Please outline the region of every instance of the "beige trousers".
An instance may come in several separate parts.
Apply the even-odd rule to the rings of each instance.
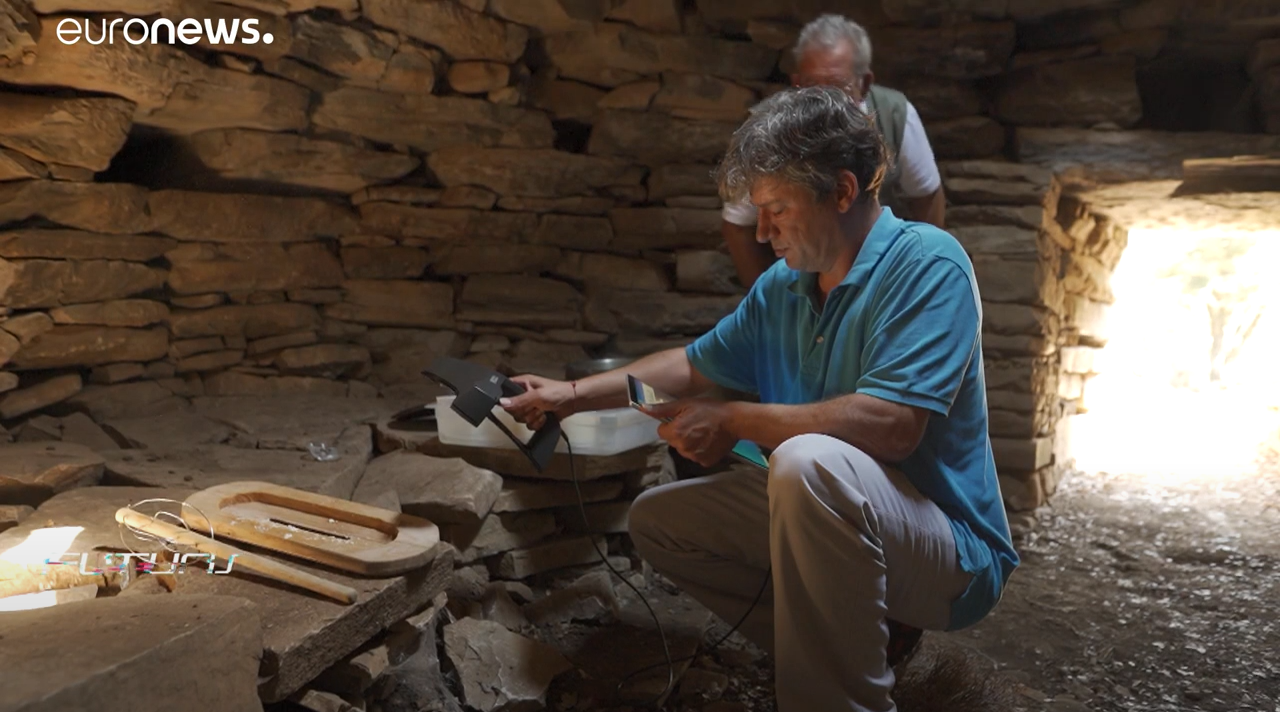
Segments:
[[[862,451],[842,441],[823,435],[802,435],[786,441],[772,453],[770,471],[740,469],[653,488],[637,498],[630,512],[630,532],[639,553],[659,571],[731,625],[744,616],[772,568],[770,585],[739,631],[774,655],[778,712],[895,712],[890,694],[895,678],[886,661],[887,617],[916,628],[940,630],[947,628],[951,602],[967,589],[971,576],[960,569],[948,519],[934,503],[919,493],[900,472],[884,467]]]

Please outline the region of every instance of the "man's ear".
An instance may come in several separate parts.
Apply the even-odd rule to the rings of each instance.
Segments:
[[[834,195],[838,211],[842,213],[847,212],[857,201],[861,192],[857,177],[851,172],[847,170],[842,170],[839,175]]]

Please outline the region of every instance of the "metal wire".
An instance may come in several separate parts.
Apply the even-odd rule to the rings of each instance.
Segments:
[[[210,527],[208,535],[210,539],[216,539],[211,520],[198,508],[185,502],[164,498],[150,498],[129,504],[126,508],[148,517],[157,522],[162,518],[170,519],[177,524],[188,530],[192,529],[180,515],[163,509],[150,515],[135,508],[139,505],[157,502],[162,502],[176,504],[180,507],[190,507],[200,514],[203,521],[208,522]],[[118,532],[122,546],[134,554],[142,554],[125,542],[124,533],[126,529],[138,539],[160,544],[164,549],[172,553],[178,554],[191,553],[179,550],[173,542],[164,537],[144,531],[125,523],[119,523]]]

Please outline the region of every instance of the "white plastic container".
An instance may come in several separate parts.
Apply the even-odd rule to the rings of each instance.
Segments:
[[[578,413],[561,422],[562,431],[571,443],[574,455],[608,456],[657,442],[659,421],[632,408],[615,409]],[[485,419],[479,427],[473,426],[451,409],[455,396],[438,396],[436,403],[436,416],[439,441],[445,444],[461,446],[517,449],[515,444],[491,422]],[[500,406],[495,406],[492,412],[521,442],[527,442],[532,435],[530,430],[518,422]],[[562,438],[557,445],[556,452],[567,454],[568,450]]]

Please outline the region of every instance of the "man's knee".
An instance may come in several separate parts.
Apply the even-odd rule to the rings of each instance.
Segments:
[[[865,457],[861,451],[845,442],[823,434],[802,434],[788,439],[773,451],[770,459],[769,496],[772,511],[792,505],[816,500],[825,504],[830,497],[832,488],[837,486],[859,488],[858,477],[842,477],[840,473],[832,471],[832,467],[839,467],[852,454],[856,460]]]
[[[628,515],[628,530],[634,544],[641,554],[647,558],[656,546],[656,542],[663,538],[664,522],[670,515],[664,516],[664,511],[669,509],[666,495],[664,491],[665,487],[659,486],[642,492],[632,503]]]

